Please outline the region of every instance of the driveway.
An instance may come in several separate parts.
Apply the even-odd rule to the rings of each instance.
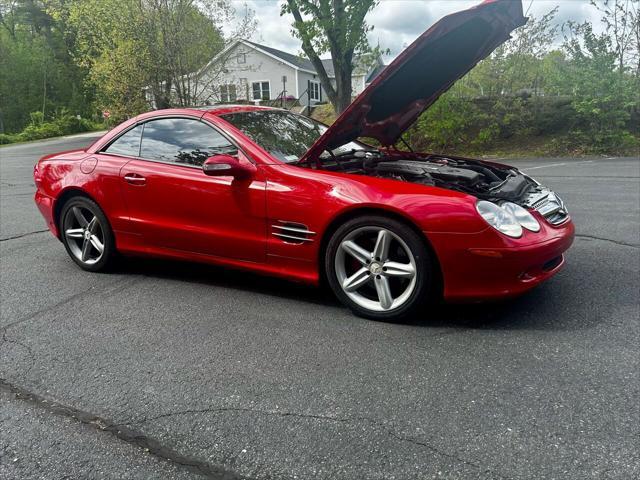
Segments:
[[[529,479],[639,479],[640,263],[640,161],[636,158],[563,159],[522,159],[511,162],[560,192],[574,218],[578,234],[563,272],[529,294],[507,303],[476,306],[445,306],[403,324],[378,323],[354,317],[325,292],[285,282],[211,267],[152,260],[131,260],[113,274],[89,274],[78,269],[46,227],[33,202],[32,167],[42,154],[87,145],[91,135],[0,148],[0,258],[1,306],[0,329],[0,478],[195,478],[202,475],[214,478]]]

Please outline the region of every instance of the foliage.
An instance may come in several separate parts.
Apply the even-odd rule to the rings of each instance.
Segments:
[[[31,121],[22,132],[13,134],[0,134],[0,144],[4,144],[36,140],[58,136],[90,131],[97,130],[105,126],[100,123],[72,115],[67,110],[60,110],[54,114],[52,119],[48,121],[44,121],[44,117],[41,111],[32,112],[30,115]]]
[[[627,0],[590,0],[590,4],[598,10],[601,14],[601,21],[606,30],[610,45],[610,52],[615,58],[620,72],[624,71],[626,67],[628,57],[635,57],[636,63],[640,60],[637,49],[639,39],[638,8],[639,4],[638,0],[632,0],[631,3]]]
[[[621,71],[618,47],[609,35],[595,35],[590,24],[571,26],[572,37],[565,42],[565,49],[571,61],[564,64],[563,75],[558,83],[560,90],[570,91],[572,96],[572,105],[575,111],[575,117],[571,124],[572,133],[578,138],[585,138],[593,136],[592,142],[604,148],[625,141],[629,133],[631,113],[639,107],[640,78],[627,73],[623,63]]]
[[[0,132],[17,132],[29,123],[29,113],[38,110],[48,117],[58,110],[64,107],[74,114],[88,116],[92,115],[92,92],[84,87],[84,78],[86,71],[75,63],[69,54],[62,27],[45,11],[42,2],[21,0],[0,0]]]
[[[532,19],[516,33],[515,39],[503,45],[468,74],[449,92],[441,97],[416,123],[407,135],[415,148],[442,151],[457,149],[479,152],[497,145],[535,141],[536,137],[555,137],[544,144],[546,152],[561,152],[594,153],[619,152],[636,153],[639,146],[640,77],[632,62],[638,55],[629,31],[638,32],[639,24],[632,25],[627,15],[624,41],[616,37],[614,25],[620,22],[622,1],[604,1],[601,12],[611,16],[603,19],[603,23],[611,27],[603,33],[595,34],[591,24],[566,23],[563,27],[564,41],[558,50],[550,48],[559,30],[553,24],[556,8],[539,19]]]
[[[51,118],[55,111],[63,107],[84,117],[91,116],[102,110],[109,110],[115,122],[148,109],[150,98],[160,107],[189,105],[197,95],[199,86],[196,79],[189,74],[199,69],[223,47],[222,25],[230,24],[233,11],[228,0],[0,0],[0,132],[18,132],[30,122],[28,113],[39,109],[46,118]],[[246,34],[252,23],[246,19],[241,27]]]
[[[359,56],[365,60],[378,54],[378,49],[371,49],[366,36],[373,28],[366,23],[365,18],[368,12],[377,4],[377,0],[287,0],[282,7],[282,14],[291,13],[294,18],[292,33],[302,41],[302,49],[313,64],[324,89],[337,112],[341,112],[351,103],[352,91],[351,79],[356,57]],[[335,86],[330,80],[319,56],[330,52],[334,69]]]
[[[590,23],[578,24],[568,22],[560,29],[555,21],[556,8],[539,18],[530,18],[527,24],[516,31],[514,39],[501,46],[489,57],[481,62],[430,107],[405,134],[405,138],[415,150],[477,154],[512,151],[547,154],[625,153],[637,155],[640,144],[640,72],[637,68],[639,24],[637,18],[638,1],[604,0],[596,5],[604,16],[602,24],[609,27],[603,34],[595,34]],[[332,114],[324,108],[314,112],[314,116],[328,123],[332,121]],[[563,42],[557,44],[558,35]]]
[[[159,108],[191,105],[197,93],[190,74],[200,68],[224,47],[220,26],[231,14],[229,3],[218,0],[149,0],[143,1],[121,0],[77,0],[68,4],[63,2],[57,12],[57,18],[67,18],[69,38],[73,39],[74,57],[78,63],[87,67],[90,72],[88,79],[97,91],[97,103],[99,107],[110,109],[114,118],[119,119],[134,115],[145,109],[149,98],[153,98]]]
[[[99,111],[108,109],[114,123],[148,109],[151,98],[158,107],[189,105],[205,86],[196,73],[223,47],[225,40],[221,29],[232,21],[232,0],[0,0],[0,142],[29,140],[96,128]],[[507,42],[474,68],[417,120],[405,136],[416,149],[481,153],[516,145],[534,145],[546,153],[589,153],[638,152],[640,129],[640,2],[636,0],[592,0],[602,17],[603,33],[588,24],[568,22],[558,29],[555,9],[539,18],[532,18]],[[365,40],[372,27],[364,20],[378,0],[286,0],[282,10],[294,14],[294,34],[302,40],[304,52],[315,63],[335,111],[342,111],[351,99],[351,74],[355,59],[379,54]],[[318,56],[331,53],[336,73],[336,87],[331,86]],[[254,25],[249,13],[230,38],[247,37]],[[328,105],[315,111],[327,123],[334,114]]]

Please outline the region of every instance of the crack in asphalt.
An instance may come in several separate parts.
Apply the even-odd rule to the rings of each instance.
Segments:
[[[28,401],[57,414],[72,418],[79,422],[109,433],[124,441],[145,449],[155,456],[183,466],[210,478],[227,480],[244,478],[235,473],[218,466],[214,466],[195,457],[183,455],[174,449],[163,445],[153,438],[136,429],[131,428],[130,425],[140,425],[164,418],[183,415],[198,414],[216,414],[226,412],[240,412],[283,417],[290,417],[344,423],[366,422],[384,431],[391,437],[426,449],[439,456],[464,464],[501,479],[508,480],[506,476],[492,469],[484,468],[478,463],[447,452],[424,441],[397,433],[390,428],[388,424],[366,417],[341,417],[293,412],[260,410],[243,407],[226,407],[185,410],[167,413],[139,420],[116,423],[100,416],[49,400],[0,378],[0,388],[10,391],[19,399]],[[35,363],[35,355],[29,346],[21,342],[8,339],[3,331],[2,342],[16,344],[24,348],[29,354],[31,361],[27,374]],[[60,303],[67,303],[72,298]]]
[[[640,245],[636,244],[628,243],[611,239],[591,235],[581,234],[575,234],[575,238],[583,238],[588,239],[609,242],[621,246],[629,247],[634,248],[640,248]]]
[[[26,322],[39,316],[44,313],[51,311],[61,306],[73,301],[78,298],[86,294],[97,287],[93,286],[93,285],[88,288],[74,294],[58,302],[35,311],[22,318],[9,323],[0,327],[0,331],[5,331],[12,327],[22,323]]]
[[[126,421],[120,425],[139,425],[174,416],[200,414],[211,414],[215,415],[225,412],[235,412],[252,413],[270,416],[276,416],[284,418],[291,417],[345,423],[366,422],[382,430],[386,431],[387,435],[401,441],[425,448],[435,454],[461,463],[479,470],[486,474],[490,474],[495,478],[506,480],[511,478],[489,468],[484,468],[478,463],[461,457],[455,454],[449,453],[431,444],[412,437],[399,434],[392,430],[386,423],[367,417],[338,417],[326,415],[312,414],[307,414],[295,412],[261,410],[244,407],[210,407],[202,409],[190,409],[167,413],[134,421]]]
[[[163,460],[210,479],[219,480],[238,480],[247,478],[221,466],[214,465],[198,458],[185,455],[170,447],[164,445],[159,441],[137,430],[116,424],[107,419],[82,410],[53,401],[15,385],[5,379],[0,378],[0,389],[12,394],[15,398],[29,403],[54,414],[72,419],[91,428],[108,433],[121,440],[138,447]]]
[[[87,294],[93,290],[97,289],[97,285],[92,285],[86,289],[69,296],[62,300],[51,305],[46,306],[29,314],[24,317],[9,323],[0,327],[0,331],[4,332],[13,327],[38,317],[43,314],[54,310]],[[106,288],[102,286],[100,292],[103,297],[109,296],[119,292],[128,287],[143,280],[145,276],[137,276],[127,281],[121,282],[116,280],[107,285]],[[114,287],[110,289],[109,287]]]
[[[0,239],[0,242],[8,241],[22,238],[28,236],[42,233],[47,232],[49,232],[49,229],[43,229],[45,230],[40,230],[26,233],[13,236]]]

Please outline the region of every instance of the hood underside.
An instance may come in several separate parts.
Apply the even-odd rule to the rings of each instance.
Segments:
[[[475,7],[446,16],[436,23],[419,37],[392,62],[354,101],[313,145],[301,160],[316,158],[325,150],[336,148],[360,137],[374,138],[384,145],[392,145],[396,143],[404,131],[412,125],[419,115],[431,105],[460,78],[496,48],[510,38],[510,33],[516,28],[525,24],[527,20],[523,15],[521,0],[487,0]]]

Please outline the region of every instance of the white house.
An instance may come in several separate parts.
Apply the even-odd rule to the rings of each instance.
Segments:
[[[302,106],[311,105],[328,100],[319,80],[316,70],[308,59],[286,52],[245,40],[236,40],[230,44],[198,72],[191,76],[195,102],[201,105],[220,103],[231,103],[242,101],[260,103],[272,103],[283,98],[290,100],[297,99]],[[361,61],[357,61],[352,77],[353,95],[357,95],[385,68],[382,59],[378,57],[371,65],[363,65]],[[330,78],[334,76],[332,61],[327,59],[322,61]]]

